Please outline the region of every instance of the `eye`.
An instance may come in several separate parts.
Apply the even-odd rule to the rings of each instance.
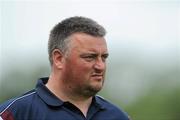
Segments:
[[[91,55],[90,56],[86,56],[83,58],[87,61],[93,61],[96,57]]]
[[[107,59],[109,55],[108,54],[104,54],[103,56],[102,54],[102,60],[105,61],[107,60],[105,59]]]
[[[88,55],[83,55],[80,57],[89,62],[90,62],[96,59],[97,57],[97,55],[93,54],[86,54]]]

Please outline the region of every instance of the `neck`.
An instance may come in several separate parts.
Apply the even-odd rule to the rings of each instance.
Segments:
[[[92,101],[92,97],[86,97],[75,95],[72,93],[67,92],[67,91],[64,87],[64,86],[60,81],[60,80],[52,76],[50,76],[50,77],[47,84],[46,85],[47,88],[61,100],[63,101],[67,101],[70,102],[78,108],[79,108],[84,115],[85,117],[87,114],[87,112]],[[59,84],[58,82],[59,80]]]
[[[76,106],[78,108],[79,108],[85,117],[87,116],[87,113],[92,101],[92,97],[86,100],[80,101],[69,101]]]

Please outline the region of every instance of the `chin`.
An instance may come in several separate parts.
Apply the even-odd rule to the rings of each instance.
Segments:
[[[93,86],[91,90],[97,93],[98,92],[102,89],[103,85],[102,84],[100,85]]]
[[[102,89],[102,85],[96,86],[98,85],[94,86],[90,86],[85,89],[87,90],[84,90],[84,94],[85,96],[90,97],[95,95]]]

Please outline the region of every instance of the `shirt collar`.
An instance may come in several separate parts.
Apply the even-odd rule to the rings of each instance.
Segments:
[[[100,108],[101,109],[106,109],[106,106],[104,102],[103,103],[104,99],[105,98],[103,98],[98,95],[94,96],[93,100],[94,104]]]
[[[63,101],[62,101],[53,94],[45,85],[47,82],[49,78],[47,77],[45,78],[40,78],[37,83],[36,87],[37,93],[43,101],[47,104],[51,106],[61,106],[63,103]]]
[[[51,106],[62,106],[64,102],[55,96],[45,85],[48,81],[49,78],[47,77],[43,78],[40,78],[37,83],[36,87],[37,93],[43,101],[47,104]],[[91,106],[92,105],[94,105],[100,108],[101,109],[105,109],[105,105],[102,99],[104,99],[98,95],[96,96],[94,96],[92,102]]]

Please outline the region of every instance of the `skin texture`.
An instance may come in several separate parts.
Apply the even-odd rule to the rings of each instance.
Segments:
[[[68,45],[68,51],[64,54],[62,54],[60,50],[54,50],[52,54],[53,58],[53,60],[52,71],[48,82],[46,85],[54,94],[62,100],[67,101],[69,101],[79,108],[84,114],[86,116],[87,111],[89,106],[90,105],[92,100],[92,96],[93,96],[102,89],[104,81],[106,68],[106,59],[108,56],[108,52],[106,42],[104,38],[102,37],[96,37],[83,33],[77,33],[73,34],[69,37],[70,41]]]
[[[64,65],[64,70],[62,71],[65,79],[64,80],[64,84],[67,85],[67,89],[68,89],[74,94],[81,95],[85,97],[90,97],[96,94],[102,88],[104,81],[106,66],[105,60],[108,56],[106,43],[104,38],[98,37],[93,37],[89,35],[83,34],[76,34],[71,37],[75,40],[71,40],[70,47],[70,51],[67,57],[66,58]]]

